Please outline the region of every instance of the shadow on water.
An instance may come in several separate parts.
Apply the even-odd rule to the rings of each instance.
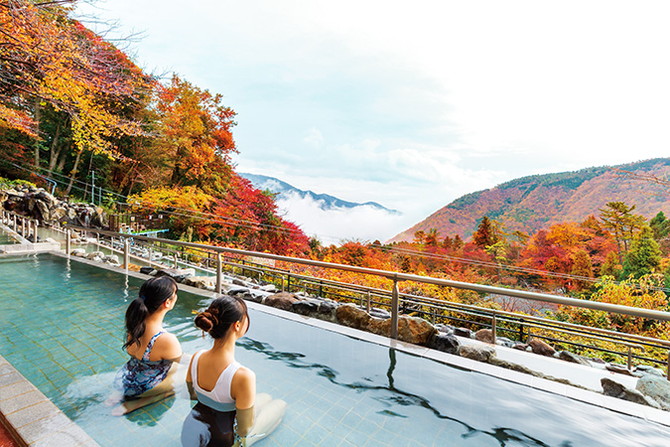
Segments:
[[[489,430],[480,430],[462,421],[444,414],[430,404],[427,398],[398,389],[394,384],[394,379],[393,375],[397,362],[395,349],[389,348],[389,366],[386,374],[388,381],[388,385],[374,385],[357,382],[349,383],[338,380],[338,372],[326,365],[315,363],[309,363],[303,360],[306,356],[300,353],[276,351],[267,343],[259,342],[245,337],[237,342],[243,349],[260,353],[270,360],[280,361],[290,367],[310,370],[314,370],[317,375],[325,378],[333,384],[360,392],[371,391],[386,391],[392,396],[375,399],[381,402],[394,404],[402,406],[415,406],[424,408],[433,413],[435,417],[461,425],[465,431],[461,434],[461,438],[466,439],[482,435],[495,439],[501,447],[512,445],[518,445],[530,447],[550,447],[545,442],[527,435],[516,429],[500,427]],[[388,416],[406,418],[405,416],[389,410],[382,410],[378,413]],[[565,441],[558,447],[572,447],[572,442]]]

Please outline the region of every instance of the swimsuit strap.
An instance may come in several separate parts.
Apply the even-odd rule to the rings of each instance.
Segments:
[[[156,339],[166,331],[162,330],[161,330],[152,337],[149,342],[142,358],[142,360],[147,361],[149,361],[150,353]]]

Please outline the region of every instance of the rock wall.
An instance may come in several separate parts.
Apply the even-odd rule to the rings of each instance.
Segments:
[[[0,191],[0,202],[5,209],[38,220],[43,224],[52,225],[57,223],[96,228],[107,228],[108,224],[107,216],[101,207],[84,203],[71,203],[55,197],[42,188],[38,188],[22,185]]]

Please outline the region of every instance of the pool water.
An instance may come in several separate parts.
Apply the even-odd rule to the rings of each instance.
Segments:
[[[236,359],[256,372],[259,392],[267,392],[289,403],[285,420],[272,436],[256,445],[263,446],[545,446],[569,447],[586,446],[668,446],[670,428],[473,372],[466,371],[258,311],[250,311],[251,326],[247,336],[240,340]],[[0,353],[101,445],[179,446],[180,426],[193,404],[181,394],[123,417],[113,417],[105,404],[115,372],[128,359],[121,349],[123,334],[123,314],[129,300],[135,297],[141,280],[51,255],[0,259]],[[208,299],[180,291],[178,305],[165,318],[166,327],[178,336],[188,354],[211,345],[192,324],[192,310],[205,306]]]

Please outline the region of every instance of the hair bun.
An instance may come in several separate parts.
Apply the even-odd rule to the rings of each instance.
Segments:
[[[217,317],[208,311],[204,311],[196,316],[195,321],[195,325],[199,328],[208,333],[212,328],[218,324],[218,320]]]

